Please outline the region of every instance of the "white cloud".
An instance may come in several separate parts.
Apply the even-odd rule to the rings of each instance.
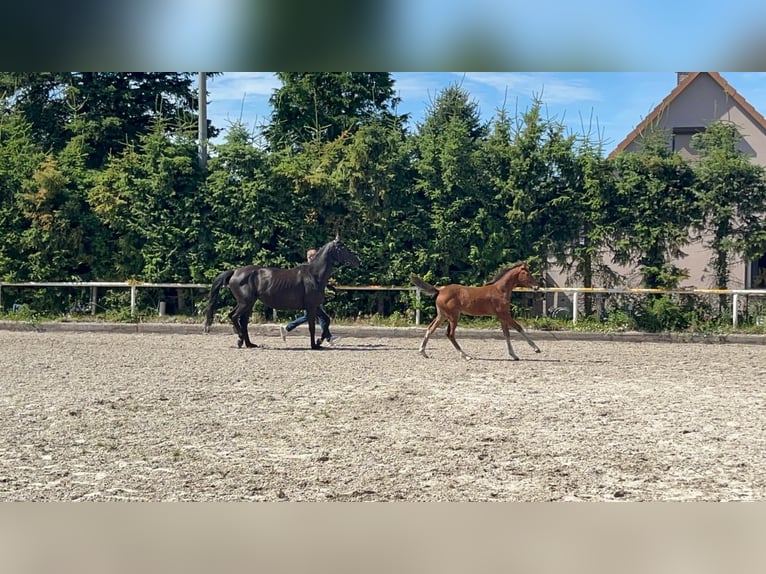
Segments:
[[[528,98],[533,95],[541,97],[546,103],[555,104],[573,104],[581,102],[592,102],[601,100],[601,94],[584,80],[576,77],[569,78],[552,74],[499,73],[491,72],[470,72],[466,73],[456,73],[456,76],[465,76],[466,80],[491,87],[502,93],[507,89],[510,94]]]
[[[207,86],[211,100],[232,100],[241,101],[244,96],[271,96],[273,91],[281,86],[281,82],[273,72],[226,72],[220,76],[209,78]]]

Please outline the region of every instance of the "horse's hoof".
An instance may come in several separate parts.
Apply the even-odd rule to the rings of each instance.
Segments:
[[[419,354],[426,358],[430,358],[429,357],[426,353],[426,352],[422,350],[418,353],[421,353]]]
[[[238,340],[237,343],[237,347],[240,348],[243,346],[243,340]]]
[[[472,357],[467,355],[463,355],[463,359],[467,361],[469,361],[473,359]]]
[[[541,349],[537,348],[536,350],[535,348],[535,353],[541,353]]]
[[[256,348],[259,346],[256,344],[250,343],[246,343],[246,347],[249,348]]]

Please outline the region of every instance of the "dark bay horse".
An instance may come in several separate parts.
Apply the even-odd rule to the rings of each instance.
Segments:
[[[523,330],[522,326],[510,315],[510,299],[513,288],[520,286],[536,288],[540,285],[532,276],[525,262],[520,262],[499,271],[492,280],[482,286],[464,286],[456,283],[441,287],[435,287],[414,274],[410,274],[411,282],[428,295],[436,295],[436,303],[437,315],[428,327],[419,350],[424,357],[428,356],[425,351],[426,345],[431,335],[444,321],[448,321],[447,336],[455,348],[460,352],[464,359],[472,359],[462,350],[455,337],[455,331],[461,314],[476,316],[494,316],[499,319],[506,342],[509,355],[514,360],[519,360],[512,347],[509,329],[512,325],[537,353],[542,352]]]
[[[217,304],[218,292],[227,285],[237,302],[228,315],[238,336],[238,346],[257,347],[249,338],[248,323],[252,309],[256,301],[260,299],[266,306],[279,310],[291,310],[306,309],[312,350],[320,348],[320,343],[315,340],[315,322],[318,313],[326,315],[320,306],[324,299],[325,289],[335,264],[346,264],[357,268],[359,264],[359,259],[337,237],[319,249],[312,261],[289,269],[275,268],[251,265],[223,272],[216,277],[211,287],[208,304],[205,310],[205,332],[209,331]]]

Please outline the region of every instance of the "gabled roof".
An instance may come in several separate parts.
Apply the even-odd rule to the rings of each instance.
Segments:
[[[624,150],[663,113],[666,108],[701,74],[706,74],[716,82],[728,96],[732,98],[753,120],[766,133],[766,119],[751,105],[717,72],[692,72],[687,74],[650,114],[630,132],[626,138],[620,142],[617,146],[609,155],[609,158]]]

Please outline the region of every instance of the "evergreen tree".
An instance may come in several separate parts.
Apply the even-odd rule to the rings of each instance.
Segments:
[[[89,194],[89,202],[97,216],[111,232],[112,269],[118,279],[133,278],[152,282],[180,282],[201,280],[208,269],[211,248],[200,238],[201,219],[205,209],[200,182],[196,143],[190,139],[169,139],[162,121],[157,120],[153,130],[140,138],[137,145],[128,147],[121,155],[112,158]]]
[[[752,163],[746,154],[740,149],[743,139],[737,127],[732,123],[720,121],[712,123],[702,132],[692,136],[692,146],[700,153],[693,165],[697,178],[697,186],[702,208],[697,228],[711,232],[710,239],[704,242],[714,253],[711,263],[717,288],[728,289],[731,257],[736,255],[754,258],[760,257],[766,249],[766,223],[763,218],[766,211],[766,172],[763,167]]]
[[[76,137],[56,156],[50,153],[33,174],[22,196],[22,208],[29,224],[22,236],[22,245],[26,253],[24,265],[29,276],[41,280],[94,280],[98,278],[99,269],[104,252],[103,233],[100,223],[91,210],[87,200],[87,194],[92,184],[93,172],[85,167],[85,156]]]
[[[272,116],[264,133],[272,150],[278,150],[285,147],[298,149],[310,142],[333,142],[347,132],[353,133],[359,126],[374,118],[391,119],[395,117],[394,110],[400,99],[394,96],[394,82],[390,73],[352,72],[319,73],[311,72],[279,72],[278,76],[283,85],[271,95]]]
[[[510,168],[509,195],[507,199],[505,222],[512,234],[511,240],[521,258],[529,261],[533,267],[541,271],[547,269],[549,257],[558,256],[578,237],[581,230],[579,219],[573,216],[578,204],[577,190],[578,168],[574,150],[576,137],[566,134],[562,123],[542,117],[542,101],[537,99],[521,117],[513,137]]]
[[[645,137],[641,149],[636,152],[622,152],[612,159],[611,164],[615,172],[615,195],[611,203],[610,219],[612,227],[613,247],[616,262],[625,265],[637,265],[643,276],[644,286],[651,288],[675,288],[686,275],[686,271],[672,264],[671,260],[684,256],[683,247],[690,242],[689,233],[691,224],[698,219],[699,205],[694,188],[694,172],[679,154],[669,150],[664,132],[656,132]]]
[[[111,153],[118,153],[128,144],[135,143],[140,135],[149,131],[155,119],[161,117],[165,119],[164,127],[175,130],[196,129],[197,95],[192,87],[194,73],[126,72],[37,72],[33,73],[1,72],[0,77],[0,96],[4,96],[13,108],[23,114],[32,126],[33,139],[42,147],[56,153],[64,149],[73,135],[80,135],[87,146],[86,167],[99,168]],[[216,135],[216,128],[209,126],[210,138]]]
[[[252,137],[239,122],[230,128],[223,143],[215,146],[213,156],[208,164],[208,172],[206,182],[206,195],[210,213],[203,227],[208,228],[214,247],[214,262],[206,273],[210,279],[223,269],[254,263],[274,265],[292,265],[294,261],[285,256],[285,247],[290,244],[289,237],[292,232],[293,208],[289,194],[275,185],[271,172],[271,159],[266,153],[255,146]]]
[[[405,284],[416,257],[416,251],[426,238],[425,207],[412,185],[411,150],[404,127],[397,121],[374,121],[359,128],[345,148],[345,176],[350,194],[350,212],[355,215],[349,222],[346,233],[352,239],[363,264],[358,272],[363,281],[379,284]]]
[[[427,279],[438,282],[457,282],[474,283],[486,280],[486,276],[480,276],[476,264],[479,260],[485,231],[481,228],[484,186],[479,169],[482,143],[488,132],[487,126],[481,121],[477,104],[469,100],[469,95],[460,85],[452,85],[438,94],[415,138],[416,191],[424,198],[428,212],[428,239],[420,254],[418,267]]]
[[[31,225],[29,219],[25,214],[24,195],[29,192],[29,183],[44,161],[46,156],[33,140],[31,133],[33,126],[18,112],[0,113],[0,279],[7,281],[29,280],[29,270],[24,264],[29,253],[23,244],[23,237]]]

